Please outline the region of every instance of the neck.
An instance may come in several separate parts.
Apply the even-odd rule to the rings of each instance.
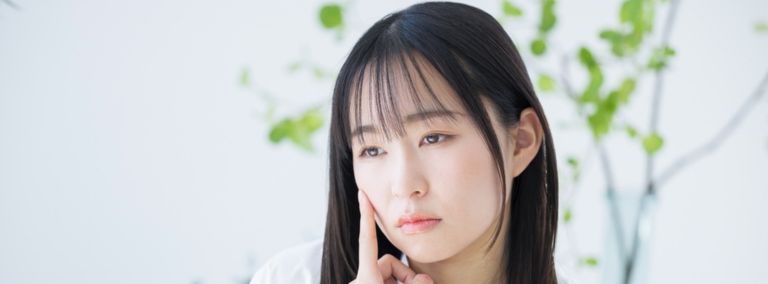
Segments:
[[[447,259],[436,262],[428,263],[421,263],[409,260],[409,266],[417,273],[424,273],[430,276],[434,281],[434,283],[444,284],[459,283],[502,283],[500,276],[503,253],[503,247],[506,237],[506,226],[503,226],[497,240],[493,245],[490,250],[486,250],[492,239],[495,223],[479,238],[457,254]]]

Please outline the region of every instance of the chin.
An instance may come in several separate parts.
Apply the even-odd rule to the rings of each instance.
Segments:
[[[399,241],[395,246],[402,251],[410,260],[422,263],[432,263],[441,261],[446,259],[453,255],[451,248],[445,246],[445,242],[436,240],[432,240],[425,238],[413,238],[407,237]]]

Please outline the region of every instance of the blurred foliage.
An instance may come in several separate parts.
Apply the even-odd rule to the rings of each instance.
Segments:
[[[505,16],[512,17],[518,17],[523,16],[523,12],[520,7],[512,3],[511,1],[507,0],[503,0],[502,3],[502,11]]]
[[[659,71],[667,67],[668,61],[671,57],[675,55],[675,50],[667,46],[663,46],[657,48],[653,50],[652,54],[648,62],[647,67],[648,68],[654,71]]]
[[[541,0],[541,8],[540,19],[537,31],[537,35],[530,45],[531,53],[537,56],[541,56],[545,54],[547,50],[547,37],[554,27],[557,21],[557,17],[554,10],[555,6],[555,0]]]
[[[597,258],[595,257],[585,257],[581,259],[580,263],[585,266],[594,267],[598,266],[599,262]]]
[[[646,35],[652,31],[655,18],[655,7],[658,1],[650,0],[627,0],[622,3],[619,13],[619,26],[602,30],[599,34],[600,38],[608,42],[611,46],[611,50],[614,55],[618,57],[623,57],[631,55],[638,51]]]
[[[302,115],[297,118],[285,118],[273,125],[269,135],[269,139],[271,142],[276,144],[287,138],[296,145],[305,150],[314,151],[310,140],[313,133],[319,129],[323,124],[323,117],[319,108],[313,108],[305,111]]]
[[[564,224],[568,224],[571,222],[572,218],[572,212],[571,208],[566,208],[563,213],[563,220]]]
[[[344,21],[343,22],[342,7],[338,4],[326,4],[320,8],[319,14],[319,18],[322,26],[327,29],[339,29],[343,27]]]
[[[568,168],[569,167],[572,174],[571,180],[577,181],[580,179],[581,171],[581,166],[579,161],[577,157],[572,156],[568,156],[566,161],[567,161]]]
[[[754,26],[755,31],[759,33],[768,33],[768,23],[766,22],[756,22]]]
[[[538,79],[537,84],[540,90],[540,91],[547,92],[552,92],[556,90],[556,84],[555,79],[551,76],[547,74],[543,73],[540,73]]]

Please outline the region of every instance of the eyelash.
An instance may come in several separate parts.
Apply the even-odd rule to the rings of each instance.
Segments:
[[[424,141],[427,137],[431,137],[436,136],[439,138],[442,137],[442,139],[438,139],[439,141],[433,143],[429,143],[427,144],[432,145],[444,142],[449,139],[452,138],[452,135],[449,135],[437,133],[432,133],[423,137],[421,141]],[[382,154],[378,154],[374,156],[367,155],[367,150],[378,148],[376,147],[369,147],[362,149],[359,155],[359,157],[364,158],[374,158],[379,156]]]

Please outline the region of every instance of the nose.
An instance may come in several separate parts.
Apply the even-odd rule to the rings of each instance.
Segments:
[[[397,161],[394,165],[393,175],[392,192],[393,196],[406,199],[413,198],[421,198],[429,192],[428,184],[421,161],[418,156],[413,154],[410,150],[402,150],[398,156]]]

